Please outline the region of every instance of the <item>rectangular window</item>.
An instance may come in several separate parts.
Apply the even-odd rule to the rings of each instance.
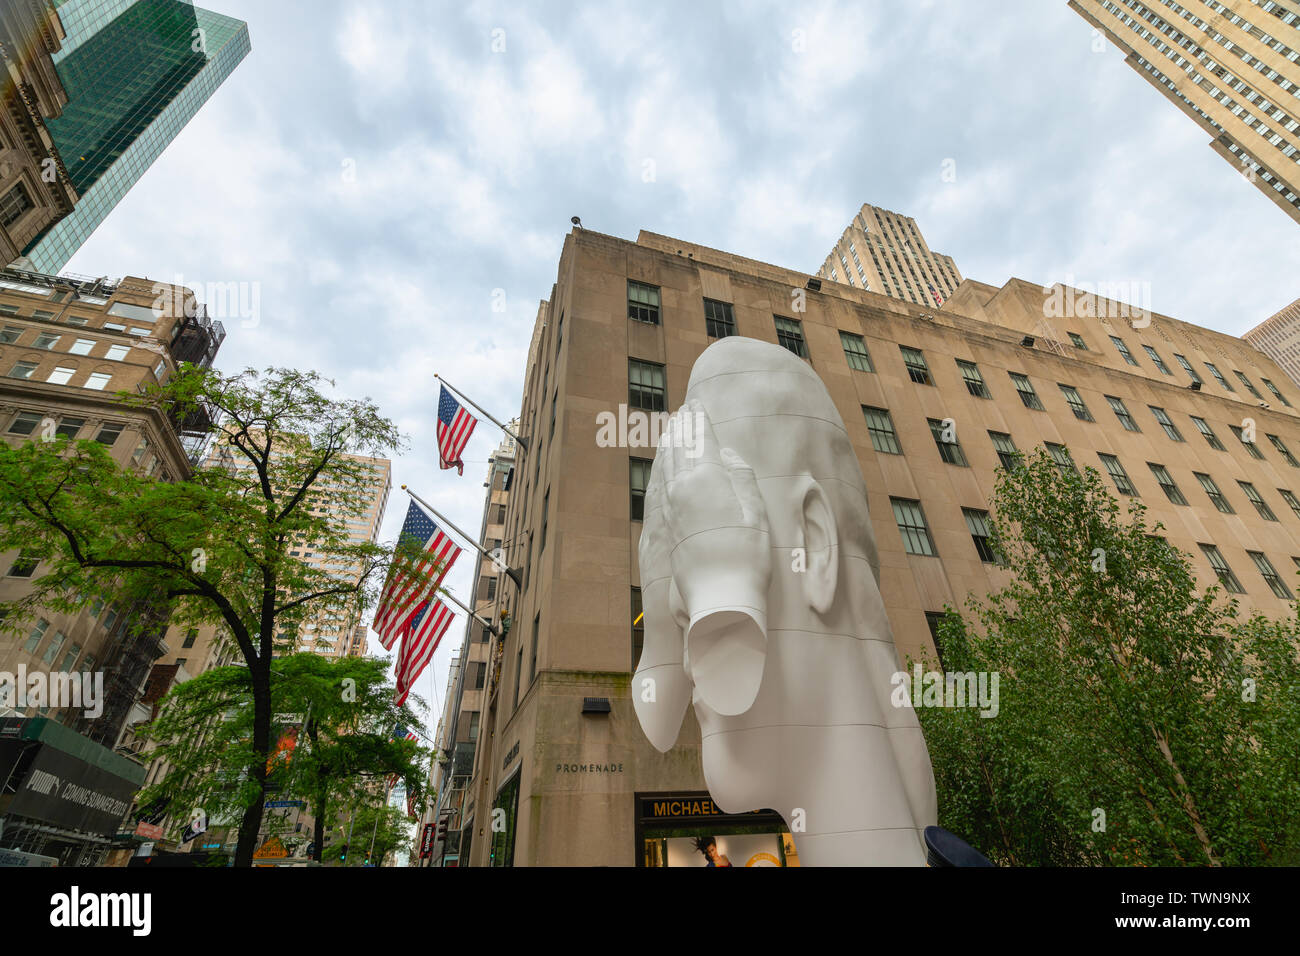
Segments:
[[[1199,431],[1211,447],[1221,451],[1226,451],[1225,447],[1204,419],[1196,416],[1190,416]]]
[[[549,487],[544,495],[542,520],[540,528],[538,554],[540,555],[544,550],[546,542],[547,534],[549,511]]]
[[[40,658],[43,663],[52,665],[56,656],[61,649],[66,640],[66,635],[60,631],[56,631],[55,635],[48,644],[45,651]]]
[[[809,358],[802,331],[801,323],[795,320],[780,316],[774,316],[777,338],[779,344],[799,357],[804,359]]]
[[[1287,407],[1292,407],[1290,402],[1287,399],[1269,379],[1263,377],[1262,381],[1272,394]]]
[[[1205,364],[1219,384],[1226,390],[1230,392],[1236,391],[1232,387],[1213,363],[1207,362]]]
[[[929,370],[922,352],[917,349],[900,345],[900,351],[909,376],[912,382],[924,385],[933,385]]]
[[[1170,439],[1179,442],[1183,442],[1184,438],[1168,416],[1164,409],[1156,406],[1148,406],[1156,419]]]
[[[22,549],[8,571],[8,575],[12,577],[31,578],[39,564],[39,557],[27,549]]]
[[[1279,520],[1251,483],[1238,480],[1237,483],[1254,506],[1262,518],[1269,521],[1275,521]]]
[[[1229,593],[1246,593],[1216,546],[1204,544],[1198,544],[1210,564],[1220,583]]]
[[[663,365],[629,359],[629,407],[655,412],[666,411],[666,388],[665,371]]]
[[[190,628],[187,632],[182,645],[182,649],[189,649],[193,647],[196,641],[198,630],[197,628]]]
[[[1188,374],[1192,381],[1198,383],[1203,381],[1188,360],[1183,356],[1177,353],[1173,353],[1175,358]]]
[[[866,344],[862,336],[840,331],[839,334],[844,352],[849,365],[853,369],[869,372],[875,372]]]
[[[1294,596],[1281,579],[1278,573],[1267,557],[1262,552],[1247,551],[1248,555],[1252,560],[1275,596],[1287,600],[1293,600]]]
[[[39,646],[49,626],[50,622],[42,618],[36,623],[29,634],[29,636],[23,647],[23,651],[29,654],[34,654]]]
[[[891,497],[891,503],[906,552],[910,554],[933,556],[937,554],[919,501]]]
[[[42,420],[41,416],[35,413],[25,412],[17,414],[7,431],[12,434],[29,435],[33,433]]]
[[[13,344],[22,334],[24,330],[20,327],[4,326],[0,331],[0,344]]]
[[[943,420],[927,419],[942,460],[948,463],[962,467],[968,467],[968,462],[956,438],[955,424],[946,427]]]
[[[69,350],[69,354],[82,355],[89,355],[95,344],[94,340],[77,338]]]
[[[863,412],[871,438],[873,448],[878,452],[897,455],[902,455],[901,447],[896,434],[889,411],[885,409],[863,406]]]
[[[1140,432],[1140,429],[1120,398],[1107,395],[1105,397],[1110,406],[1125,429],[1134,432]]]
[[[1074,387],[1057,383],[1075,417],[1083,421],[1093,422],[1094,418],[1082,398]]]
[[[72,439],[76,438],[80,430],[84,425],[86,420],[84,418],[64,417],[59,423],[55,431],[56,435]]]
[[[1300,462],[1292,454],[1280,438],[1276,435],[1268,434],[1267,437],[1275,448],[1282,456],[1287,463],[1293,467],[1300,468]]]
[[[962,512],[973,540],[977,552],[982,562],[989,563],[999,563],[998,558],[990,543],[989,512],[981,510],[962,508]]]
[[[120,424],[104,424],[95,437],[95,441],[110,447],[114,444],[124,429],[124,425]]]
[[[91,374],[83,387],[93,390],[104,390],[111,379],[111,375],[107,373],[101,373],[97,372]]]
[[[1129,349],[1121,338],[1111,335],[1110,339],[1116,347],[1127,363],[1133,366],[1138,366],[1139,364],[1129,351]]]
[[[477,662],[475,669],[474,685],[473,689],[478,690],[483,689],[485,685],[485,679],[488,665],[484,662]]]
[[[1148,462],[1149,468],[1169,500],[1176,505],[1187,505],[1187,501],[1165,467],[1161,464]]]
[[[1022,402],[1026,407],[1036,410],[1045,410],[1029,379],[1021,373],[1009,372],[1010,376]]]
[[[1138,497],[1137,491],[1119,460],[1113,455],[1098,453],[1100,458],[1106,470],[1112,478],[1118,490],[1123,494]]]
[[[1283,499],[1293,511],[1299,519],[1300,517],[1300,500],[1291,491],[1284,489],[1278,489],[1280,494]]]
[[[56,367],[47,378],[47,382],[55,384],[66,384],[75,373],[75,369],[68,367]]]
[[[40,333],[31,347],[38,349],[48,350],[52,350],[59,340],[60,336],[56,334],[46,333]]]
[[[35,208],[26,188],[22,182],[18,182],[0,197],[0,225],[7,229],[19,220],[26,211]]]
[[[629,319],[655,325],[660,324],[660,291],[657,287],[629,280],[627,284],[628,314]]]
[[[65,673],[72,673],[76,663],[82,651],[82,645],[74,643],[70,647],[59,666],[59,670]]]
[[[736,334],[736,326],[731,303],[705,299],[704,304],[707,334],[711,337],[716,338],[728,337]]]
[[[1211,501],[1220,512],[1227,514],[1235,514],[1235,511],[1212,478],[1208,474],[1198,473],[1193,473]]]
[[[107,353],[105,357],[110,360],[123,361],[129,355],[130,347],[123,345],[110,345]]]
[[[1152,346],[1144,344],[1143,348],[1156,366],[1163,374],[1172,375],[1171,371],[1157,352]]]
[[[632,670],[635,671],[639,663],[644,645],[644,624],[641,589],[637,587],[631,587],[631,656]]]
[[[30,379],[38,367],[36,363],[24,361],[18,361],[11,369],[8,374],[8,377],[19,379]]]
[[[972,396],[984,399],[992,399],[991,395],[976,363],[963,360],[956,360],[964,382],[969,392]]]
[[[65,319],[65,323],[71,326],[80,327],[86,327],[89,321],[88,318],[79,316],[69,316]]]
[[[1263,401],[1263,397],[1256,389],[1246,376],[1239,370],[1233,370],[1239,380],[1254,397]]]
[[[532,643],[530,657],[529,684],[536,678],[538,653],[539,648],[540,616],[540,612],[535,616],[532,637]]]
[[[1247,450],[1252,457],[1263,461],[1264,457],[1254,441],[1248,440],[1242,428],[1236,425],[1229,425],[1229,429]]]
[[[1067,448],[1062,445],[1046,441],[1045,446],[1060,470],[1064,473],[1068,473],[1072,472],[1077,474],[1078,470]]]
[[[643,521],[645,493],[651,473],[652,460],[630,458],[630,507],[631,521]]]
[[[989,434],[1002,467],[1008,471],[1013,471],[1021,466],[1021,456],[1010,435],[1005,433],[989,431]]]
[[[1067,334],[1072,344],[1076,349],[1088,351],[1088,347],[1085,342],[1079,334],[1072,332],[1068,332]]]

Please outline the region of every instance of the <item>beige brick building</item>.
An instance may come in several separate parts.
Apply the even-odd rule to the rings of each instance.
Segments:
[[[529,443],[515,465],[505,522],[506,558],[524,573],[522,590],[506,579],[501,594],[515,623],[500,653],[500,678],[491,680],[463,821],[461,865],[700,865],[688,838],[715,834],[732,861],[795,861],[795,847],[774,814],[726,816],[708,800],[700,768],[698,725],[690,712],[674,750],[661,755],[644,739],[629,699],[630,674],[640,651],[637,551],[642,497],[653,447],[598,441],[601,416],[675,410],[682,401],[693,362],[715,338],[735,334],[781,344],[804,356],[823,379],[846,424],[866,481],[880,562],[879,584],[902,656],[932,649],[930,615],[999,586],[1004,579],[981,537],[997,468],[1041,444],[1111,477],[1118,492],[1139,494],[1174,545],[1191,554],[1204,584],[1224,581],[1248,607],[1274,616],[1288,613],[1300,548],[1300,421],[1292,404],[1299,393],[1273,361],[1242,340],[1071,289],[1013,279],[1000,288],[966,279],[939,310],[831,281],[811,292],[808,275],[643,231],[635,242],[576,229],[566,237],[555,286],[540,309],[527,371],[519,434]],[[943,444],[935,425],[952,418],[958,443]],[[1267,379],[1281,390],[1266,402],[1256,385]],[[505,831],[492,832],[492,809],[504,809]]]
[[[1244,339],[1275,362],[1288,374],[1294,387],[1300,387],[1300,299],[1298,299],[1243,335]]]
[[[1118,46],[1131,66],[1212,136],[1209,146],[1247,177],[1290,217],[1300,223],[1300,67],[1300,3],[1293,0],[1069,0],[1069,6]]]
[[[907,301],[928,308],[937,307],[960,286],[961,276],[952,257],[931,250],[912,218],[865,203],[845,230],[817,273],[821,277]]]

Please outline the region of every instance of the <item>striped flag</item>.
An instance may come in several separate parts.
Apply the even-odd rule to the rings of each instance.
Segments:
[[[389,651],[420,606],[436,589],[462,550],[412,500],[401,531],[397,550],[372,625],[385,649]]]
[[[399,706],[405,702],[411,688],[431,659],[443,635],[453,619],[453,613],[439,601],[429,600],[423,603],[404,630],[404,638],[396,669],[396,682],[395,703]]]
[[[456,401],[444,384],[440,389],[440,398],[438,410],[437,438],[441,468],[446,469],[456,466],[459,475],[463,474],[463,464],[461,455],[477,423],[476,419]]]
[[[401,739],[413,741],[417,741],[417,735],[409,729],[399,724],[395,726],[390,738],[390,742],[394,742]],[[390,774],[387,780],[387,786],[390,791],[395,786],[400,776],[396,774]]]

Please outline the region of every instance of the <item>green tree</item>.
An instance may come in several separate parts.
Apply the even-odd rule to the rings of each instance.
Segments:
[[[1168,544],[1134,498],[1124,514],[1096,471],[1062,468],[1042,450],[1013,471],[1000,473],[993,503],[992,544],[1005,563],[1009,584],[984,599],[968,598],[966,619],[951,611],[940,625],[938,641],[945,670],[999,673],[1000,702],[996,717],[981,717],[977,709],[922,707],[919,713],[936,774],[941,822],[1003,864],[1203,865],[1296,864],[1300,855],[1300,627],[1294,614],[1281,621],[1241,615],[1236,600],[1223,600],[1219,587],[1198,588],[1189,556]]]
[[[395,706],[384,660],[350,657],[332,660],[310,652],[274,658],[270,667],[273,712],[282,718],[281,741],[294,737],[292,752],[276,752],[268,762],[265,790],[253,784],[246,771],[252,760],[252,683],[247,666],[214,668],[174,688],[161,703],[159,715],[145,732],[158,743],[153,755],[167,760],[170,770],[159,782],[143,790],[137,798],[142,806],[161,807],[182,826],[199,809],[209,821],[242,818],[251,801],[262,801],[267,790],[280,799],[305,797],[314,815],[313,858],[320,861],[325,832],[342,808],[373,798],[390,776],[402,779],[410,793],[420,800],[427,775],[427,753],[410,740],[392,738],[395,725],[412,726],[416,718],[409,705]]]
[[[14,448],[0,442],[0,511],[10,519],[0,529],[0,550],[23,547],[49,569],[26,597],[2,606],[9,630],[41,606],[74,612],[94,593],[125,604],[172,602],[177,621],[223,625],[241,653],[252,685],[252,723],[245,786],[266,794],[266,763],[272,747],[271,662],[278,645],[295,642],[302,623],[331,613],[355,621],[372,597],[392,549],[350,539],[347,522],[367,512],[373,476],[367,463],[349,455],[381,456],[403,447],[402,437],[371,401],[328,397],[320,374],[285,369],[249,370],[233,375],[187,367],[164,386],[151,386],[144,395],[119,394],[120,401],[179,419],[202,410],[215,421],[211,457],[186,481],[163,484],[120,466],[94,441],[27,442]],[[249,800],[240,825],[235,865],[250,866],[262,817],[262,800]],[[298,558],[304,552],[324,553],[358,573],[346,577]]]
[[[384,861],[410,852],[412,843],[411,827],[403,810],[376,802],[358,805],[351,822],[352,838],[347,857],[340,865],[361,867],[367,860],[376,866],[382,865]],[[343,842],[340,838],[324,851],[323,862],[338,862]]]

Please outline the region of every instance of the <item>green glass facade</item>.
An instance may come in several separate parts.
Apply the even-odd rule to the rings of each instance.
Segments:
[[[55,0],[68,38],[53,62],[70,99],[60,118],[48,120],[48,127],[80,198],[73,212],[58,222],[25,251],[37,270],[51,275],[58,272],[251,49],[246,23],[177,0]]]

